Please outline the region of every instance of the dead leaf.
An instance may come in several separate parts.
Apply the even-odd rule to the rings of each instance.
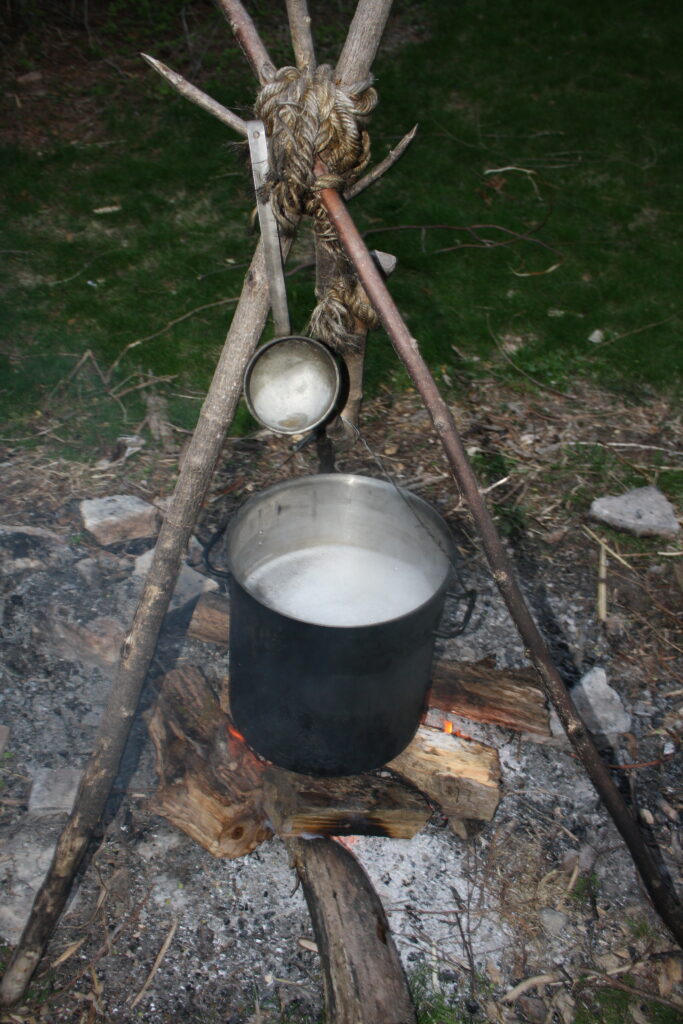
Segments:
[[[659,994],[664,997],[671,996],[674,986],[680,984],[683,979],[683,965],[679,958],[672,956],[661,962],[658,977],[658,986]]]

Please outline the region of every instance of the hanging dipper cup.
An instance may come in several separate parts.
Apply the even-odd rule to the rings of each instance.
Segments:
[[[307,432],[323,424],[334,412],[340,397],[342,379],[337,359],[325,345],[311,338],[290,335],[290,323],[277,222],[269,201],[262,198],[269,165],[267,139],[264,124],[259,119],[247,122],[249,146],[274,324],[277,337],[257,350],[247,367],[244,380],[244,396],[250,412],[264,426],[275,433],[294,434]]]

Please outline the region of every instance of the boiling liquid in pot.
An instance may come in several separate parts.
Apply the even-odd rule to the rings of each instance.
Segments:
[[[274,558],[252,571],[245,580],[245,588],[261,602],[284,615],[310,623],[329,626],[352,626],[367,625],[390,620],[406,614],[421,605],[433,595],[434,587],[425,574],[418,568],[396,558],[354,545],[330,544],[296,550]]]

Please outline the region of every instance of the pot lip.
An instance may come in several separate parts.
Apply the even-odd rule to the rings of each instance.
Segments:
[[[242,521],[263,500],[281,492],[289,492],[316,483],[328,484],[345,487],[367,487],[394,492],[399,497],[423,510],[439,533],[444,546],[441,550],[448,564],[440,584],[426,600],[399,616],[368,623],[344,626],[315,623],[289,615],[255,597],[245,585],[242,574],[234,572],[228,555],[230,578],[250,597],[263,607],[282,618],[317,630],[324,629],[336,632],[354,630],[372,630],[400,623],[418,614],[431,603],[442,598],[448,590],[448,580],[454,565],[456,546],[447,523],[432,505],[420,496],[400,486],[393,481],[356,474],[329,473],[325,474],[312,474],[281,481],[251,496],[239,507],[227,527],[224,539],[226,554],[230,548],[232,537]],[[416,520],[422,524],[416,513]],[[434,543],[439,544],[433,536]]]

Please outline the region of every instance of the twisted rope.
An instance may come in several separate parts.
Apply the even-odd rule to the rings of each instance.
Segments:
[[[264,188],[264,198],[270,201],[282,230],[290,234],[301,215],[312,217],[318,244],[329,257],[330,272],[319,286],[318,303],[311,316],[308,331],[340,352],[355,349],[356,319],[375,327],[377,318],[341,245],[317,194],[323,187],[343,191],[356,181],[368,164],[370,157],[369,135],[364,126],[367,116],[376,105],[377,97],[369,79],[344,90],[334,85],[332,67],[323,64],[313,72],[290,67],[280,68],[259,92],[254,114],[263,121],[270,141],[271,172]],[[318,157],[325,165],[328,173],[316,178],[313,168]]]

